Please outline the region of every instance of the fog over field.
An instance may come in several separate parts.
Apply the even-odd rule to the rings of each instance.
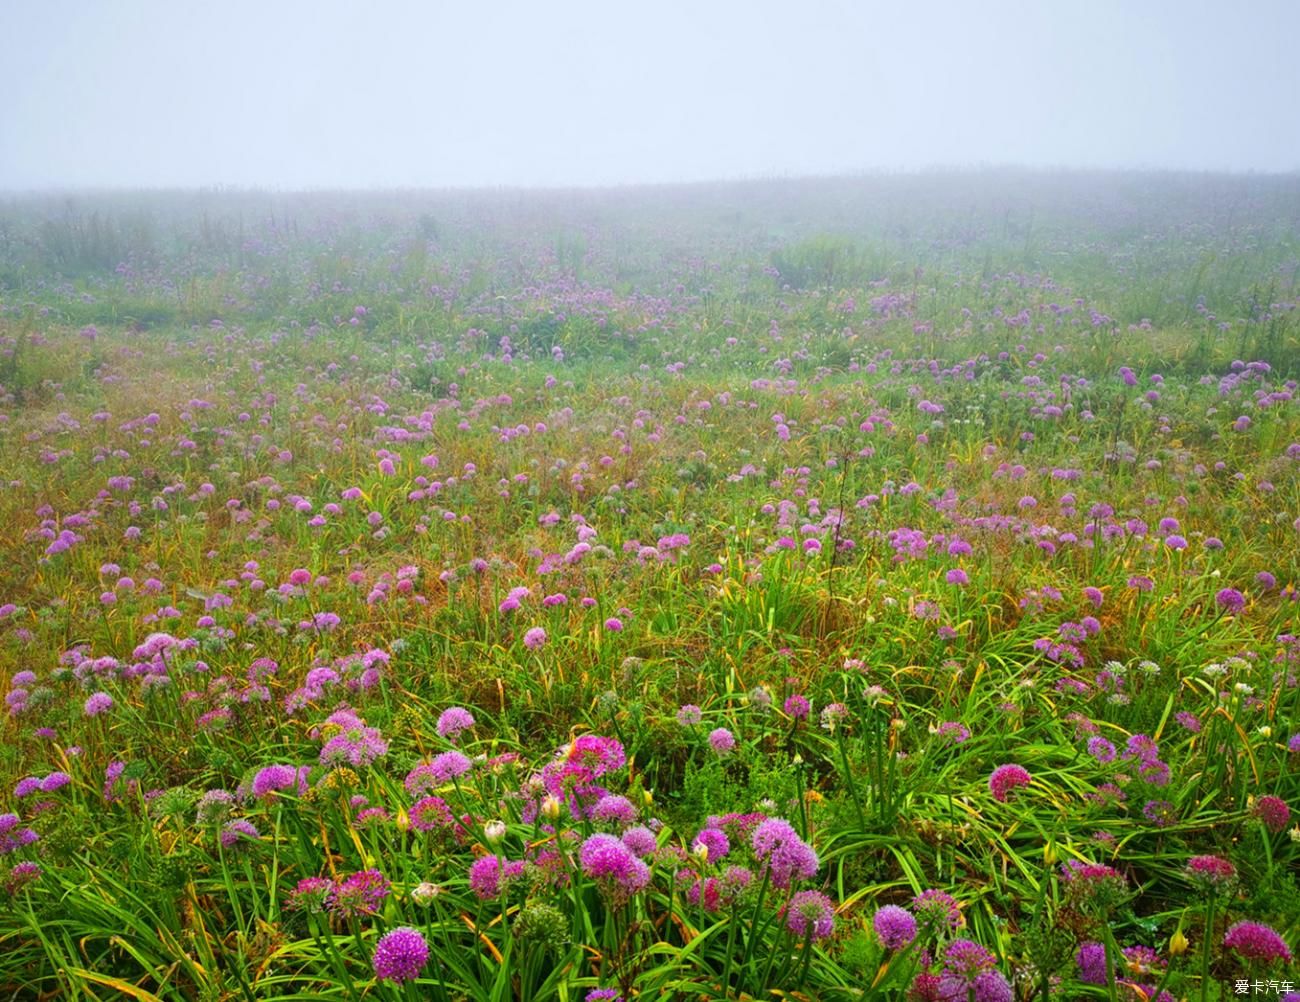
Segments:
[[[660,3],[0,2],[0,1000],[107,1002],[1221,1002],[1242,996],[1300,1002],[1300,60],[1300,3]]]
[[[1009,165],[1280,171],[1300,169],[1295,100],[1300,92],[1300,5],[1284,0],[1249,0],[1229,8],[1214,0],[991,0],[985,3],[779,2],[539,3],[505,0],[490,3],[231,0],[217,5],[146,0],[12,0],[0,8],[0,36],[9,40],[0,67],[0,188],[247,186],[333,188],[623,184],[950,166]]]

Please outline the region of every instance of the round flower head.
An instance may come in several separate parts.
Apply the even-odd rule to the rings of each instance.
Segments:
[[[1184,871],[1190,882],[1202,891],[1229,892],[1236,886],[1237,870],[1230,861],[1214,855],[1197,855],[1189,858]]]
[[[915,939],[918,929],[917,921],[907,910],[895,905],[885,905],[876,912],[873,918],[873,928],[882,946],[889,950],[900,950],[906,947]]]
[[[429,947],[424,937],[418,930],[408,927],[398,927],[385,934],[376,945],[373,957],[373,965],[376,976],[380,979],[401,983],[415,979],[427,964],[429,953]]]
[[[469,711],[461,707],[451,707],[441,713],[436,724],[438,734],[442,737],[455,742],[460,732],[474,726],[475,720]]]
[[[1225,588],[1218,591],[1215,597],[1216,604],[1225,612],[1231,614],[1239,613],[1245,607],[1246,599],[1242,592],[1233,588]]]
[[[993,969],[996,964],[995,956],[981,945],[966,939],[957,939],[948,944],[944,951],[943,962],[943,972],[959,978],[968,983],[981,973]]]
[[[1223,943],[1224,947],[1237,953],[1247,960],[1267,964],[1277,961],[1291,962],[1293,958],[1291,952],[1279,934],[1269,926],[1261,923],[1242,921],[1230,927],[1225,935]]]
[[[92,717],[100,715],[113,707],[115,700],[108,694],[99,690],[87,698],[84,704],[84,712],[86,716]]]
[[[1092,864],[1071,859],[1061,867],[1067,899],[1076,905],[1096,911],[1107,911],[1119,904],[1127,894],[1127,880],[1120,872],[1104,864]]]
[[[242,844],[255,841],[259,838],[259,832],[252,823],[244,819],[236,819],[227,823],[220,831],[219,838],[221,846],[225,849],[233,849]]]
[[[726,755],[734,749],[736,741],[731,731],[725,728],[719,727],[710,732],[708,739],[709,745],[717,755]]]
[[[1079,980],[1086,984],[1097,985],[1105,985],[1107,981],[1107,968],[1105,947],[1101,943],[1094,941],[1088,941],[1080,945],[1075,958],[1079,974]]]
[[[813,890],[806,890],[797,893],[791,898],[787,910],[786,923],[789,930],[797,936],[820,940],[830,936],[834,927],[835,906],[831,899],[821,892]]]
[[[375,914],[389,895],[392,885],[379,870],[370,869],[353,873],[336,883],[331,890],[326,903],[329,911],[344,918]]]
[[[788,888],[793,880],[809,880],[816,872],[819,866],[817,853],[801,839],[789,823],[779,818],[771,818],[762,822],[755,828],[751,838],[751,846],[757,860],[770,868],[772,884],[783,889]]]
[[[495,856],[484,856],[476,860],[471,866],[469,872],[469,884],[476,896],[483,901],[496,898],[514,882],[524,875],[526,867],[523,861],[502,860]]]
[[[699,724],[702,720],[702,711],[699,706],[692,704],[687,704],[680,707],[677,714],[677,720],[680,725],[685,726],[691,726]]]
[[[650,879],[649,869],[622,841],[613,835],[598,833],[585,840],[579,850],[580,864],[585,875],[622,896],[634,894],[646,887]]]
[[[1289,808],[1285,801],[1278,797],[1271,795],[1267,795],[1259,798],[1255,803],[1252,813],[1257,818],[1272,832],[1280,832],[1286,828],[1290,818]]]
[[[990,776],[988,784],[990,792],[994,798],[1000,802],[1007,802],[1010,794],[1017,788],[1030,785],[1031,777],[1028,771],[1016,764],[1005,764],[996,768]]]
[[[783,706],[784,712],[793,719],[800,720],[807,718],[811,710],[810,701],[804,696],[796,694],[787,698]]]
[[[692,851],[703,851],[706,862],[715,863],[730,853],[730,842],[725,832],[717,828],[705,828],[698,833],[692,844]]]
[[[450,751],[436,756],[430,764],[429,774],[439,783],[445,783],[468,772],[472,768],[473,762],[460,752]]]
[[[961,927],[962,919],[958,904],[954,898],[945,891],[931,888],[923,891],[911,900],[912,911],[922,928],[930,932],[954,932]]]
[[[620,841],[639,858],[644,858],[657,849],[657,837],[650,829],[644,826],[638,825],[630,828],[621,834]]]

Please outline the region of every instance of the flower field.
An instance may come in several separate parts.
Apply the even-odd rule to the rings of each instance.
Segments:
[[[564,192],[110,194],[0,202],[0,997],[47,1000],[817,1000],[1203,1000],[1300,992],[1300,288],[1300,178],[987,172]]]

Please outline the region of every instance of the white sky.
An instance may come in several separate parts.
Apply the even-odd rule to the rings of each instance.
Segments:
[[[643,0],[459,0],[0,0],[0,189],[84,186],[192,186],[351,187],[611,184],[978,164],[1159,167],[1274,171],[1300,169],[1300,0],[859,0]]]

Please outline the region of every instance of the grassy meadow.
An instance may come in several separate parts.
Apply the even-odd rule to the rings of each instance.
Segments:
[[[241,191],[0,196],[0,997],[44,1000],[723,1000],[1212,1000],[1300,991],[1300,286],[1300,177],[990,171],[604,190],[273,194]]]

